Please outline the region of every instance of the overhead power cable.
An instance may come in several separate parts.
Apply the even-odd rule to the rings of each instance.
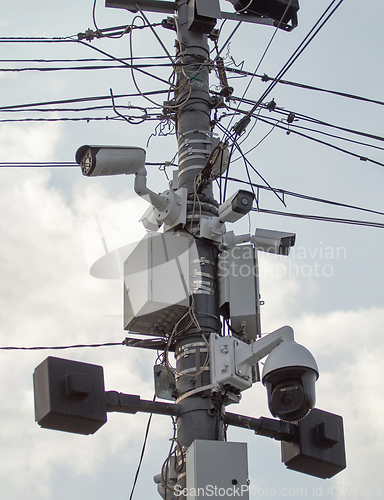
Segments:
[[[119,113],[119,116],[114,116],[92,117],[87,116],[85,117],[70,117],[48,118],[31,118],[9,119],[0,119],[0,123],[10,123],[33,122],[79,122],[83,121],[87,122],[96,121],[126,121],[133,125],[138,125],[145,121],[156,120],[162,119],[157,115],[146,115],[141,117],[139,116],[125,116]]]
[[[254,77],[259,69],[272,43],[277,33],[282,21],[284,18],[289,8],[292,1],[293,0],[289,0],[287,4],[286,8],[282,15],[280,20],[277,25],[259,61],[255,69],[253,74],[250,79],[243,93],[239,103],[238,106],[239,108],[244,98],[250,87]],[[232,120],[231,121],[228,128],[230,127]]]
[[[27,59],[0,59],[0,62],[5,63],[64,63],[87,62],[111,62],[111,59],[106,57],[102,58],[83,58],[61,59],[43,59],[39,58]],[[158,56],[136,56],[132,59],[136,60],[149,60],[153,59],[155,60],[167,58],[167,56],[160,55]],[[121,57],[120,60],[130,61],[131,59],[130,57]]]
[[[384,136],[381,136],[374,134],[353,129],[334,124],[294,111],[288,110],[281,108],[275,107],[272,112],[289,117],[289,115],[293,116],[294,120],[300,120],[339,130],[371,139],[380,141],[384,141]],[[248,115],[249,112],[228,106],[227,107],[228,110],[241,114]],[[255,101],[248,99],[244,99],[243,102],[247,104],[251,105],[255,103]],[[261,108],[268,109],[268,104],[261,104]],[[241,99],[241,98],[234,96],[230,98],[236,101]],[[253,114],[251,115],[257,119],[259,115]],[[211,92],[217,96],[218,92]],[[295,126],[293,122],[290,126]]]
[[[42,72],[69,71],[79,71],[113,69],[125,69],[125,66],[119,65],[105,65],[103,66],[99,65],[97,66],[72,66],[62,67],[34,67],[12,68],[0,68],[0,72],[3,73],[31,72],[35,71]],[[131,68],[135,70],[139,70],[145,68],[174,67],[170,63],[164,64],[160,64],[149,64],[127,65]]]
[[[299,113],[293,112],[286,110],[280,110],[276,107],[274,111],[278,114],[283,114],[287,116],[291,113],[295,114],[295,118],[310,122],[316,124],[320,125],[334,128],[340,130],[353,134],[380,141],[384,141],[384,137],[373,134],[352,129],[328,123],[328,122]]]
[[[107,57],[119,62],[125,66],[131,69],[132,69],[132,65],[128,63],[124,60],[116,57],[88,43],[81,41],[77,42],[87,47],[92,49],[102,54]],[[141,68],[136,68],[136,70],[167,85],[168,86],[169,86],[169,82]],[[133,34],[131,30],[130,35]]]
[[[80,344],[60,346],[46,346],[26,347],[22,347],[6,346],[0,347],[0,350],[22,350],[26,351],[49,350],[62,350],[66,349],[89,348],[103,347],[118,346],[123,346],[125,342],[119,342],[115,343],[109,342],[111,343],[91,344]]]
[[[303,219],[320,221],[325,222],[330,222],[343,224],[369,227],[380,228],[384,229],[384,223],[356,220],[349,219],[319,216],[304,214],[293,213],[283,212],[265,209],[260,208],[258,209],[252,209],[252,211],[256,211],[262,213]]]
[[[372,163],[379,166],[384,167],[384,163],[359,154],[345,149],[330,143],[311,136],[298,131],[283,125],[280,123],[271,122],[269,119],[263,118],[259,116],[258,120],[267,124],[277,126],[275,127],[297,135],[326,146],[354,157],[362,161]]]
[[[326,204],[343,208],[347,208],[374,214],[384,216],[384,212],[374,210],[340,202],[330,200],[322,198],[315,197],[307,195],[286,190],[281,188],[273,187],[273,191],[282,194],[283,198],[288,196],[315,202]],[[268,191],[272,191],[271,187],[254,183],[251,183],[254,188],[260,189]],[[249,182],[238,178],[228,177],[228,181],[231,181],[244,184],[249,184]]]
[[[229,66],[224,67],[228,73],[229,72],[245,76],[255,77],[259,78],[263,81],[276,81],[277,84],[284,84],[282,85],[292,86],[304,89],[316,91],[330,94],[343,97],[381,105],[384,105],[384,101],[369,98],[345,92],[338,91],[296,82],[281,79],[277,80],[265,74],[264,75],[260,75],[240,69]]]
[[[47,168],[56,167],[60,168],[65,167],[74,167],[78,168],[79,166],[77,162],[0,162],[0,168],[18,168],[22,167],[31,168],[40,168],[49,167]],[[150,166],[163,166],[165,162],[146,162],[145,165]],[[173,163],[169,163],[168,167],[169,166],[178,166]]]
[[[7,111],[15,109],[30,108],[37,106],[68,104],[82,102],[87,102],[105,100],[111,100],[111,95],[106,95],[104,96],[96,96],[82,97],[71,99],[58,100],[50,101],[43,101],[35,103],[29,103],[19,104],[4,106],[0,106],[0,111]],[[136,97],[140,97],[141,94],[137,93],[132,93],[130,94],[122,94],[114,95],[114,99]],[[153,91],[143,92],[143,94],[148,95],[155,95],[168,93],[168,90],[157,90]]]
[[[329,137],[348,142],[380,150],[384,150],[384,148],[377,145],[359,141],[350,138],[328,133],[322,130],[301,126],[293,122],[288,124],[285,130],[288,136],[291,133],[292,129],[297,129],[304,130]],[[321,125],[333,128],[372,139],[380,141],[384,141],[384,137],[379,136],[358,131],[330,124],[331,123],[322,122],[305,118],[300,118],[301,120],[321,124]],[[258,113],[255,118],[255,125],[258,119],[263,120],[270,124],[274,123],[273,127],[279,123],[282,123],[282,120],[279,120],[272,117],[267,117]],[[255,145],[246,154],[256,148],[259,144]],[[282,113],[283,114],[288,116],[289,112]],[[237,161],[235,158],[232,162]],[[227,108],[231,110],[235,108]],[[292,114],[296,117],[295,113]]]
[[[233,128],[237,136],[240,135],[245,129],[250,122],[250,118],[256,110],[277,84],[278,82],[291,67],[312,41],[332,16],[344,0],[339,0],[339,2],[328,15],[329,10],[333,7],[337,0],[332,0],[331,4],[328,7],[301,43],[276,76],[273,81],[258,100],[254,106],[245,117],[240,120]]]
[[[0,43],[73,43],[78,41],[75,35],[65,37],[0,37]]]
[[[55,167],[61,168],[66,167],[78,167],[78,164],[75,162],[0,162],[0,168],[9,168],[32,167],[50,167],[48,168]]]

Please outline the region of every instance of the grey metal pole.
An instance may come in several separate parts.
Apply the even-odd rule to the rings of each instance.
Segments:
[[[176,47],[177,61],[183,65],[178,67],[175,94],[179,164],[178,177],[178,187],[188,188],[188,204],[186,230],[196,236],[189,235],[197,246],[199,258],[189,264],[192,278],[194,292],[191,298],[191,306],[197,321],[184,331],[177,339],[175,352],[177,377],[176,386],[180,411],[177,421],[177,438],[179,446],[178,463],[180,468],[183,462],[182,456],[195,439],[212,440],[222,440],[224,427],[221,405],[216,409],[212,407],[209,390],[202,389],[210,384],[210,370],[208,340],[210,332],[218,332],[220,328],[217,287],[217,260],[218,250],[213,243],[199,238],[199,228],[201,217],[207,217],[217,213],[217,204],[213,199],[211,185],[206,186],[201,193],[196,193],[194,186],[195,178],[203,168],[212,149],[210,125],[211,101],[209,91],[209,72],[206,63],[209,59],[209,48],[206,34],[198,33],[188,30],[188,4],[183,0],[179,0],[177,20],[177,38]],[[178,478],[178,485],[184,489],[186,482],[184,463]]]

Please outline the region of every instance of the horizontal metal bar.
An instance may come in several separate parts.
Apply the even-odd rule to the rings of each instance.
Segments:
[[[174,13],[177,9],[177,2],[164,1],[154,0],[106,0],[105,6],[112,8],[118,8],[130,10],[132,12],[139,12],[137,5],[144,11],[158,12],[167,13]]]
[[[264,417],[256,418],[230,413],[225,413],[224,422],[225,424],[248,429],[253,430],[256,434],[275,439],[279,441],[292,441],[297,438],[298,430],[298,425]]]
[[[106,397],[107,412],[118,412],[134,414],[140,412],[158,414],[173,416],[178,416],[181,409],[179,405],[171,403],[166,403],[153,401],[143,400],[137,395],[131,395],[115,392],[117,391],[109,391],[105,393]]]

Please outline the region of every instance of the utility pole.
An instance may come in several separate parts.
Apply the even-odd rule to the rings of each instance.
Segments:
[[[217,280],[217,261],[218,253],[217,244],[208,240],[199,239],[199,230],[201,223],[201,217],[208,217],[217,214],[217,204],[213,199],[211,182],[200,192],[196,193],[196,179],[206,164],[212,145],[212,136],[210,126],[210,117],[212,101],[209,91],[209,73],[207,64],[210,55],[207,34],[195,32],[188,29],[188,2],[180,1],[176,20],[177,30],[176,54],[178,63],[175,96],[179,163],[178,172],[178,188],[185,187],[188,191],[187,220],[186,229],[193,235],[199,256],[199,261],[190,262],[190,270],[194,288],[192,298],[192,305],[197,322],[187,329],[175,345],[176,374],[185,374],[177,377],[176,388],[181,411],[177,421],[177,440],[181,448],[178,452],[178,463],[188,448],[196,439],[209,440],[223,440],[223,417],[221,404],[213,409],[210,397],[211,391],[201,389],[210,385],[209,336],[211,332],[220,332]],[[178,483],[181,488],[185,487],[185,465],[178,477]],[[198,391],[181,399],[191,390]]]
[[[213,197],[212,181],[228,167],[228,156],[224,159],[227,145],[219,142],[212,134],[211,110],[220,106],[233,92],[226,79],[224,61],[218,57],[211,62],[208,38],[219,37],[214,27],[219,17],[260,24],[268,24],[289,31],[297,26],[298,0],[272,0],[266,4],[258,0],[231,0],[238,14],[220,12],[219,0],[179,0],[175,2],[155,0],[106,0],[106,7],[127,9],[134,12],[145,10],[172,13],[177,12],[177,16],[163,21],[163,26],[177,31],[174,99],[164,103],[164,114],[175,121],[178,146],[178,172],[168,190],[158,195],[146,187],[145,150],[129,146],[81,146],[75,157],[85,176],[135,174],[135,192],[149,200],[150,206],[141,219],[149,232],[126,259],[125,272],[130,284],[124,290],[124,328],[130,332],[162,338],[148,340],[125,338],[124,345],[165,351],[159,374],[165,374],[165,391],[158,389],[161,399],[174,400],[169,403],[142,400],[138,395],[105,392],[102,366],[49,357],[34,370],[35,418],[41,427],[91,435],[107,422],[107,412],[143,412],[169,415],[177,419],[177,454],[168,456],[160,475],[154,476],[163,499],[197,500],[201,489],[214,487],[225,494],[215,494],[227,500],[235,496],[249,499],[246,444],[224,442],[224,425],[231,425],[251,429],[254,433],[282,441],[282,459],[288,468],[322,478],[331,478],[346,467],[342,417],[315,408],[315,385],[319,372],[315,359],[305,347],[295,342],[292,328],[285,326],[261,338],[257,266],[257,250],[287,256],[296,234],[257,228],[255,235],[225,234],[225,223],[237,221],[252,209],[255,194],[242,189],[220,204]],[[225,405],[240,401],[242,392],[260,380],[257,363],[268,355],[261,379],[267,390],[269,408],[275,419],[249,417],[225,412]],[[252,271],[246,275],[219,276],[219,260],[228,266],[236,260]],[[217,69],[222,89],[221,96],[210,96],[209,71],[214,65]],[[249,113],[228,133],[232,141],[245,130],[253,113]],[[155,268],[172,261],[176,267],[168,282],[164,282],[164,275]],[[180,245],[185,255],[186,241],[198,251],[190,252],[185,268],[180,264],[178,250]],[[166,292],[177,286],[185,292],[183,298]],[[176,369],[170,367],[168,361],[169,351],[175,351]],[[221,314],[228,323],[227,335],[220,321]],[[164,223],[164,234],[156,232]],[[236,257],[228,251],[237,247]],[[171,395],[172,377],[175,383],[175,389]]]

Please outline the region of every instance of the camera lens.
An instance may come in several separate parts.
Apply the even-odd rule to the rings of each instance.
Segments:
[[[291,421],[299,420],[300,419],[307,414],[304,396],[304,391],[302,385],[299,383],[294,383],[291,381],[286,381],[276,385],[276,386],[272,393],[272,399],[271,403],[276,415],[282,420]]]

